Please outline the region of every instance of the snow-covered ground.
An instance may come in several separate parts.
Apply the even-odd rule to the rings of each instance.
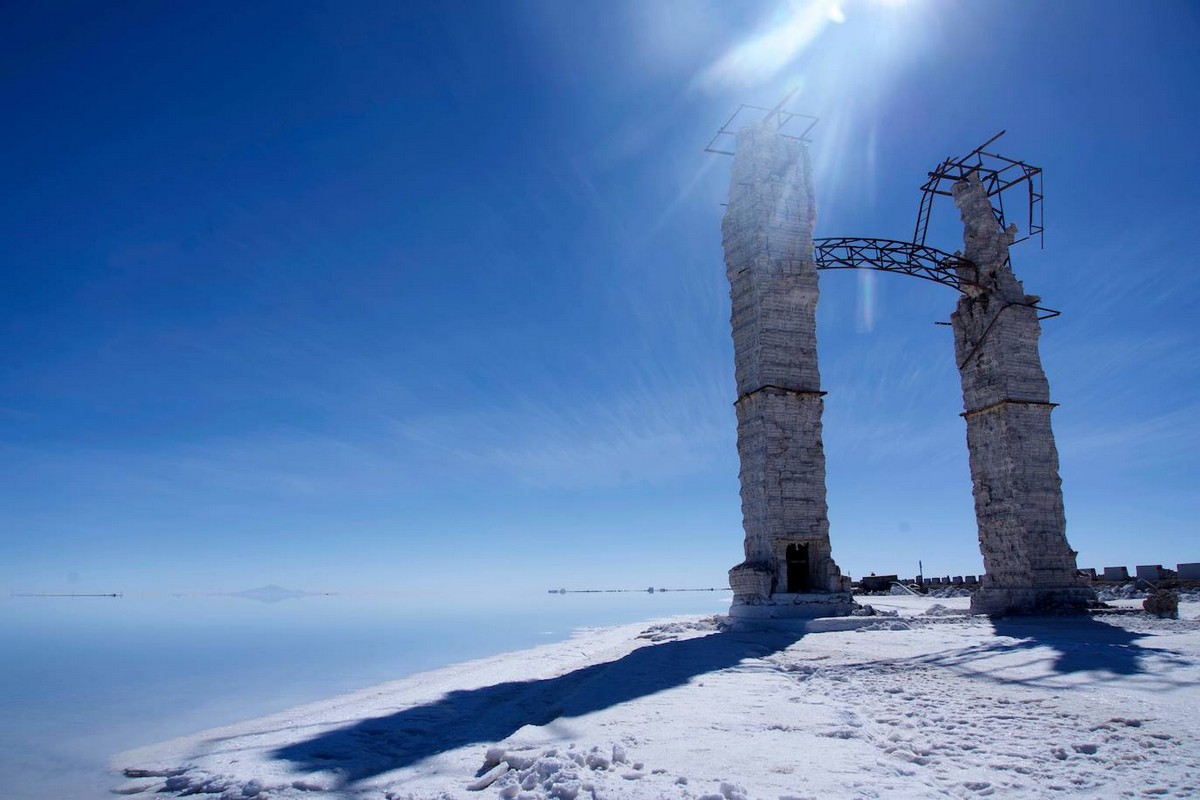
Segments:
[[[862,597],[879,611],[896,612],[855,631],[801,634],[720,632],[713,620],[693,618],[583,631],[565,642],[453,666],[276,715],[122,754],[113,761],[128,777],[118,791],[140,797],[203,793],[224,798],[567,798],[653,798],[1090,797],[1200,797],[1200,604],[1182,604],[1180,621],[1138,615],[997,620],[966,616],[967,598]]]

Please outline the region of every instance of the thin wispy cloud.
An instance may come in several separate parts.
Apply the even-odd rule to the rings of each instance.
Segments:
[[[1184,459],[1195,460],[1200,443],[1200,429],[1193,423],[1200,411],[1200,405],[1193,404],[1172,412],[1134,419],[1106,417],[1056,426],[1058,445],[1064,456],[1074,459],[1086,459],[1103,458],[1121,471],[1134,467],[1141,469],[1154,466],[1162,466]]]
[[[70,545],[82,559],[135,577],[144,561],[187,565],[212,541],[241,554],[270,551],[296,527],[314,531],[295,561],[356,545],[361,557],[346,569],[386,570],[425,541],[428,571],[461,572],[461,561],[440,557],[447,530],[486,553],[499,523],[539,548],[587,504],[588,534],[625,527],[638,514],[678,520],[681,505],[733,552],[739,547],[732,350],[720,220],[729,185],[729,157],[702,153],[706,141],[741,103],[771,107],[795,88],[791,109],[822,118],[811,136],[819,235],[909,236],[925,169],[1007,127],[1013,155],[1047,167],[1047,250],[1020,250],[1016,273],[1063,316],[1046,323],[1041,343],[1074,515],[1112,503],[1095,484],[1152,481],[1179,531],[1193,515],[1177,498],[1189,490],[1198,361],[1188,311],[1200,301],[1187,240],[1197,213],[1194,186],[1180,164],[1196,117],[1195,47],[1181,13],[1125,4],[1120,14],[1080,16],[1069,9],[931,0],[571,2],[481,4],[469,15],[431,3],[396,14],[339,6],[312,24],[290,17],[265,41],[256,14],[198,18],[187,34],[161,17],[113,15],[123,38],[94,36],[89,49],[40,48],[65,64],[35,63],[3,87],[24,114],[12,131],[19,159],[0,220],[14,280],[3,293],[6,355],[0,380],[6,525],[35,532],[19,545],[48,564]],[[830,497],[853,498],[858,529],[895,531],[898,476],[954,487],[953,522],[929,547],[973,539],[959,387],[949,330],[930,326],[954,309],[953,291],[892,274],[822,272],[819,323]],[[953,251],[963,236],[951,201],[942,200],[931,224],[931,243]],[[835,538],[837,557],[878,569],[876,542]],[[1036,55],[1053,50],[1079,69],[1061,70]],[[61,83],[70,69],[93,77],[87,85]],[[10,574],[31,562],[7,558]]]
[[[446,415],[429,415],[393,421],[392,428],[396,435],[418,447],[418,457],[442,462],[466,478],[518,483],[545,488],[597,488],[634,482],[653,484],[671,481],[709,469],[715,463],[729,460],[733,450],[733,433],[725,401],[698,387],[692,390],[656,388],[578,404],[543,403],[532,398],[508,407]]]

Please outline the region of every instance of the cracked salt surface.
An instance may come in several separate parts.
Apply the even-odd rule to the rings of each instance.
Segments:
[[[712,618],[582,631],[567,642],[459,665],[271,717],[124,754],[114,766],[141,769],[119,791],[141,797],[199,793],[225,798],[478,798],[769,798],[978,797],[1193,797],[1200,793],[1200,626],[1194,606],[1178,622],[1141,616],[1001,620],[921,613],[934,604],[922,598],[871,599],[901,614],[857,631],[796,635],[721,632]]]

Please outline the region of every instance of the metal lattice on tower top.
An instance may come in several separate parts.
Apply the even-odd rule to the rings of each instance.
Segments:
[[[1003,198],[1006,191],[1024,183],[1028,188],[1028,219],[1026,235],[1013,241],[1013,245],[1036,236],[1044,244],[1042,169],[1022,161],[986,151],[988,147],[1007,132],[1003,130],[961,158],[948,157],[934,170],[928,173],[928,179],[921,189],[922,195],[913,240],[915,244],[925,244],[933,202],[936,196],[950,197],[952,192],[942,187],[945,182],[953,184],[966,179],[969,174],[975,173],[983,183],[992,202],[993,212],[1001,228],[1007,228]]]
[[[922,186],[916,226],[911,242],[875,237],[827,237],[814,239],[814,256],[819,270],[846,269],[870,269],[909,275],[942,284],[963,292],[972,286],[970,264],[961,254],[952,254],[926,244],[935,197],[952,197],[950,187],[973,174],[983,183],[998,225],[1003,229],[1008,228],[1004,199],[1006,193],[1023,186],[1028,193],[1028,217],[1025,237],[1014,239],[1013,244],[1035,237],[1044,242],[1042,168],[987,150],[1006,132],[1002,130],[963,157],[947,157],[931,172]],[[809,135],[820,118],[785,109],[791,94],[773,108],[744,104],[721,126],[705,148],[705,152],[734,155],[723,143],[735,135],[737,122],[747,119],[748,112],[759,112],[763,123],[774,123],[775,131],[781,137],[811,143]],[[1036,305],[1042,319],[1058,316],[1060,312]]]

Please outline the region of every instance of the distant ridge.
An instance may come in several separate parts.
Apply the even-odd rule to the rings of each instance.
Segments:
[[[232,593],[227,596],[239,597],[266,603],[274,603],[286,600],[309,596],[326,596],[332,594],[327,592],[311,592],[284,588],[277,585],[269,585]]]

